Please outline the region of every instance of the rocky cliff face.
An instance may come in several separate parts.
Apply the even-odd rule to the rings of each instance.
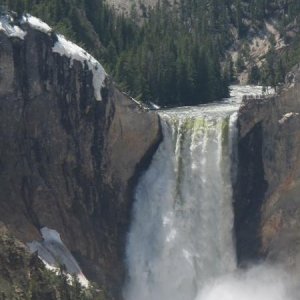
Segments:
[[[132,200],[132,191],[137,175],[145,166],[161,137],[158,117],[150,112],[145,111],[117,90],[109,78],[105,79],[104,86],[101,91],[102,101],[96,101],[93,85],[93,73],[89,70],[88,65],[53,52],[53,48],[58,38],[53,33],[35,29],[25,23],[20,26],[26,34],[23,39],[0,29],[0,189],[0,219],[16,237],[25,242],[41,239],[39,229],[45,226],[57,230],[65,243],[79,262],[84,272],[90,279],[115,288],[113,294],[118,294],[123,276],[123,251]]]
[[[251,259],[257,259],[263,257],[292,266],[299,264],[300,242],[300,116],[300,90],[299,71],[297,71],[294,86],[281,92],[278,96],[261,99],[244,99],[244,103],[239,112],[239,157],[238,178],[235,189],[235,225],[238,255],[240,262]]]

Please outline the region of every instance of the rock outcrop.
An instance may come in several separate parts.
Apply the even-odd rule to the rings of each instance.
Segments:
[[[61,235],[63,241],[77,259],[87,277],[108,287],[114,296],[120,292],[123,275],[123,252],[132,201],[133,186],[138,175],[148,163],[161,137],[158,116],[141,108],[134,102],[117,90],[110,79],[106,78],[101,93],[103,101],[97,101],[95,97],[92,72],[89,68],[87,62],[81,62],[53,52],[53,47],[57,40],[56,34],[35,29],[26,22],[18,26],[27,34],[23,37],[8,34],[0,27],[0,208],[0,219],[17,238],[24,242],[41,239],[39,229],[45,226],[57,230]]]
[[[261,258],[265,258],[291,266],[296,266],[299,262],[300,242],[300,84],[298,71],[293,85],[276,96],[258,99],[245,98],[239,113],[239,156],[237,181],[235,187],[235,225],[238,256],[240,262]]]

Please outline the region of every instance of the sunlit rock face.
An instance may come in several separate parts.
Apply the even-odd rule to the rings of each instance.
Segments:
[[[239,111],[238,121],[239,129],[239,163],[235,193],[235,223],[238,258],[240,262],[255,260],[266,257],[272,261],[281,262],[288,266],[298,268],[299,260],[300,215],[299,188],[300,162],[300,96],[299,71],[294,69],[293,84],[288,88],[284,89],[278,96],[261,99],[245,99]]]
[[[0,209],[1,221],[5,223],[19,239],[25,242],[41,239],[39,229],[46,226],[59,232],[64,243],[76,258],[86,276],[91,279],[106,284],[109,290],[114,286],[116,295],[123,279],[123,265],[122,261],[125,235],[129,218],[132,199],[132,191],[137,175],[145,166],[160,139],[160,128],[157,116],[140,108],[132,101],[118,91],[104,72],[100,73],[102,67],[80,48],[57,48],[61,38],[56,36],[48,27],[34,20],[33,24],[24,20],[14,27],[6,23],[2,17],[0,32],[0,160]]]

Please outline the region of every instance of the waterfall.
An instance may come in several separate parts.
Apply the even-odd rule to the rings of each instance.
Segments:
[[[195,300],[209,281],[236,270],[236,262],[233,232],[232,183],[235,176],[237,130],[236,126],[238,106],[244,92],[249,94],[249,88],[234,89],[233,97],[222,103],[165,110],[159,112],[163,134],[163,140],[154,156],[149,168],[140,179],[136,189],[131,227],[128,236],[126,254],[128,270],[128,280],[124,290],[124,299],[129,300]]]
[[[195,298],[203,283],[210,277],[217,276],[234,269],[236,265],[232,234],[233,221],[232,206],[232,189],[231,184],[233,144],[236,115],[217,107],[195,108],[193,112],[189,109],[165,111],[160,113],[164,139],[153,159],[151,166],[141,179],[137,187],[132,225],[128,239],[127,254],[130,280],[125,291],[125,300],[152,300],[156,299],[169,300],[191,300]]]

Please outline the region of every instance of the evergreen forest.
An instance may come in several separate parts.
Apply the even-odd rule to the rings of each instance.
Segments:
[[[4,6],[21,14],[25,11],[39,17],[72,40],[80,44],[96,56],[112,76],[121,89],[137,99],[146,102],[150,101],[162,106],[185,105],[196,105],[229,96],[229,85],[236,80],[236,73],[243,70],[243,60],[239,58],[235,65],[226,53],[236,38],[242,40],[263,28],[265,19],[276,19],[278,29],[286,40],[285,29],[291,24],[297,25],[299,20],[300,0],[180,0],[174,3],[160,0],[152,10],[142,5],[143,17],[139,18],[133,6],[130,16],[118,14],[102,0],[2,0]],[[274,47],[270,49],[261,68],[254,66],[250,76],[250,82],[276,86],[283,81],[286,73],[300,57],[299,49],[300,38],[293,38],[292,46],[282,53],[277,53]]]

